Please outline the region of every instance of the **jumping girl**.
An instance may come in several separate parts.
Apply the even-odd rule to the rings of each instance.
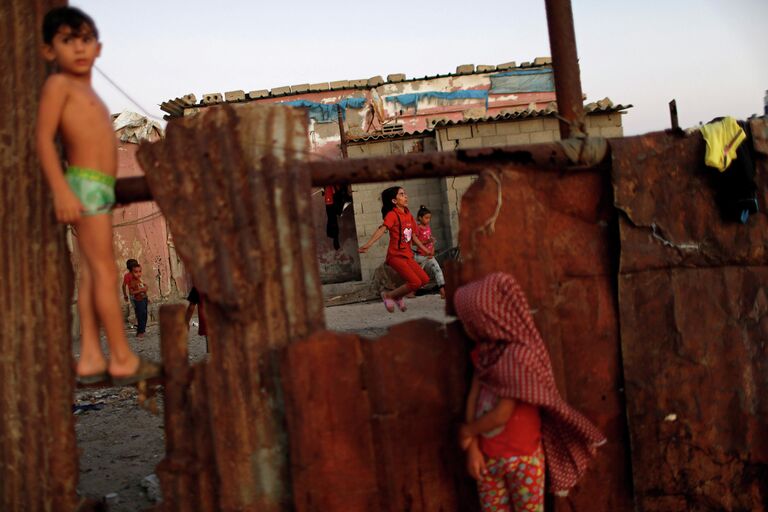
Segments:
[[[420,248],[414,257],[416,262],[429,274],[433,276],[439,288],[441,298],[445,299],[445,280],[439,264],[435,258],[435,254],[434,245],[436,240],[432,235],[430,224],[432,216],[431,212],[425,205],[421,205],[417,213],[417,224],[414,240],[419,240],[423,246],[428,250],[424,253]]]
[[[429,282],[429,278],[419,264],[415,260],[411,246],[414,242],[420,251],[428,252],[427,248],[412,235],[417,224],[408,208],[408,198],[403,187],[395,186],[386,189],[381,193],[383,223],[373,234],[368,242],[359,248],[359,253],[364,253],[380,238],[388,231],[390,235],[388,250],[385,262],[397,272],[407,283],[390,292],[382,291],[381,297],[388,312],[393,312],[396,304],[402,312],[407,309],[404,296],[411,292],[414,292]]]

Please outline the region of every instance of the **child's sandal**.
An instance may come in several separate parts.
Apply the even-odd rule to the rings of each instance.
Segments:
[[[389,313],[393,313],[395,309],[395,302],[393,299],[389,298],[386,297],[385,292],[381,292],[381,297],[383,301],[385,307]]]

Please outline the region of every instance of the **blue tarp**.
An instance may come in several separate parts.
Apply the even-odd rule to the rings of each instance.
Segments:
[[[386,97],[386,101],[391,102],[395,102],[407,108],[412,107],[416,109],[419,101],[425,98],[434,98],[451,100],[460,99],[484,99],[487,107],[488,94],[488,90],[463,90],[459,91],[447,92],[430,91],[404,94]]]
[[[310,118],[320,123],[337,121],[337,105],[342,106],[342,117],[345,118],[345,112],[346,108],[362,109],[365,105],[366,99],[362,97],[358,98],[346,98],[337,103],[321,103],[305,100],[298,100],[282,102],[282,104],[295,107],[308,108]]]
[[[490,93],[494,94],[511,94],[533,92],[551,92],[555,91],[554,80],[552,69],[526,69],[496,74],[490,77],[491,83]]]

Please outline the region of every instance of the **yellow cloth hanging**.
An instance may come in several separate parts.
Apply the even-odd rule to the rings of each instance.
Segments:
[[[726,117],[720,121],[702,126],[701,131],[706,142],[705,165],[716,168],[721,172],[725,171],[736,157],[736,150],[746,138],[744,130],[740,127],[735,119],[731,117]]]

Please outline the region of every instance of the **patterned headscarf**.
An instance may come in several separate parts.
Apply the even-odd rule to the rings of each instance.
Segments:
[[[478,356],[476,367],[480,381],[499,397],[521,400],[539,407],[542,420],[542,442],[549,473],[550,490],[562,496],[575,485],[584,472],[597,447],[607,441],[591,422],[564,401],[557,390],[548,352],[529,311],[529,307],[523,291],[511,275],[497,272],[459,288],[454,297],[455,308],[465,330],[478,344]]]

